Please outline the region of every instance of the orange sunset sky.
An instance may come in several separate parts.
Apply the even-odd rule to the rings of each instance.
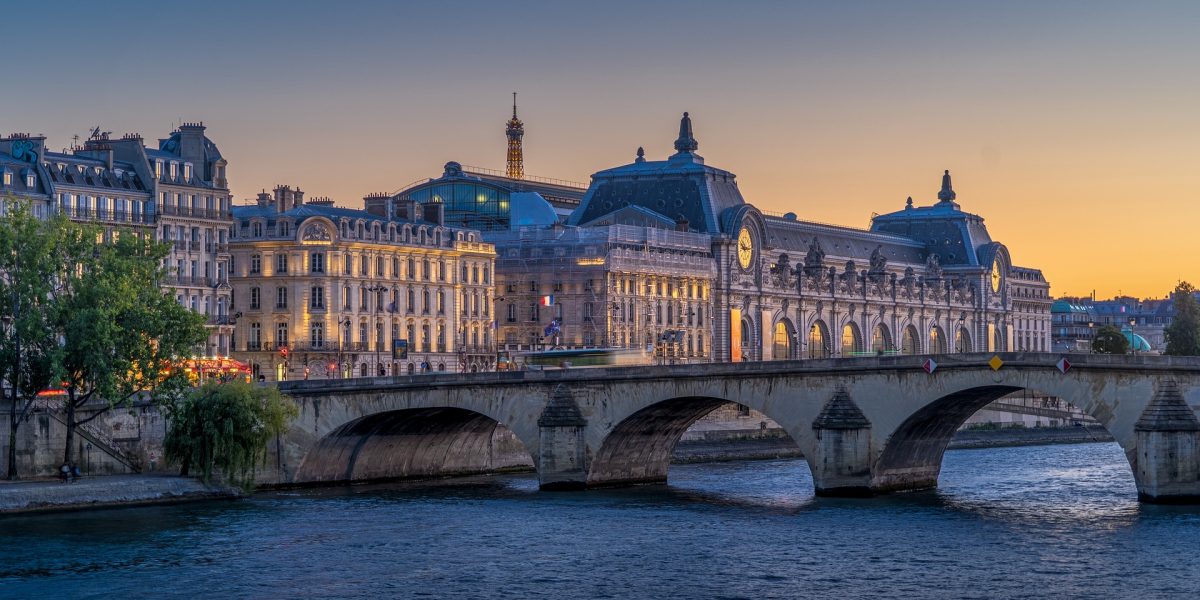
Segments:
[[[768,211],[795,211],[804,219],[866,228],[871,214],[899,210],[910,194],[918,204],[934,202],[943,169],[950,169],[962,208],[984,216],[992,236],[1008,245],[1017,264],[1043,268],[1055,294],[1162,297],[1181,279],[1200,280],[1195,261],[1200,137],[1200,36],[1193,35],[1200,13],[1196,3],[1041,2],[681,3],[566,3],[214,2],[203,11],[148,2],[25,4],[8,7],[8,23],[23,23],[7,46],[37,50],[0,100],[0,130],[45,133],[56,150],[91,128],[163,138],[178,121],[204,121],[225,157],[237,201],[283,182],[355,207],[366,193],[396,190],[418,178],[439,176],[445,161],[503,169],[510,92],[517,91],[525,128],[526,173],[586,182],[592,172],[632,161],[638,145],[653,159],[669,155],[681,112],[690,111],[706,162],[736,173],[745,199]]]

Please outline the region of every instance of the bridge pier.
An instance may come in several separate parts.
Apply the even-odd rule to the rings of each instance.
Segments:
[[[1200,424],[1191,408],[1185,402],[1176,382],[1170,379],[1160,380],[1153,398],[1135,425],[1137,443],[1135,477],[1140,500],[1153,503],[1200,503]]]
[[[584,432],[587,422],[565,385],[559,384],[553,390],[549,401],[537,421],[539,429],[539,450],[536,458],[540,489],[545,490],[581,490],[587,487],[587,471]]]
[[[834,395],[824,407],[812,426],[817,439],[816,456],[807,457],[814,480],[815,494],[825,496],[868,496],[872,494],[871,457],[871,424],[843,387],[839,386]]]

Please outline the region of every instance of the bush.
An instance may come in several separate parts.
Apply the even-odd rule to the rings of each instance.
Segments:
[[[260,461],[265,459],[267,443],[286,429],[288,422],[298,414],[297,408],[275,388],[256,387],[243,382],[209,383],[189,392],[170,412],[168,429],[164,445],[166,457],[181,464],[181,475],[187,476],[192,468],[199,469],[202,481],[211,482],[214,472],[220,473],[225,482],[247,489],[253,488],[255,468]]]

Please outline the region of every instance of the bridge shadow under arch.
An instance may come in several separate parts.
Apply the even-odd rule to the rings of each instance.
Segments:
[[[690,396],[667,399],[644,407],[625,418],[608,432],[589,464],[586,486],[591,488],[641,484],[659,484],[667,482],[669,469],[675,448],[687,430],[700,419],[725,405],[738,402],[722,398],[702,396]],[[795,444],[795,439],[789,434],[789,439]]]
[[[309,483],[364,482],[471,475],[509,470],[532,470],[534,465],[526,446],[512,431],[494,419],[478,412],[452,407],[397,409],[368,415],[347,422],[323,437],[304,455],[297,472],[297,480]]]
[[[971,417],[991,403],[1011,393],[1024,391],[1060,399],[1090,416],[1111,433],[1104,422],[1104,408],[1100,405],[1030,387],[1007,385],[987,385],[963,389],[943,396],[928,404],[905,420],[888,438],[872,469],[874,476],[872,491],[877,493],[897,490],[936,489],[945,453],[955,434]],[[1114,442],[1121,445],[1132,471],[1136,472],[1134,450],[1118,439]]]

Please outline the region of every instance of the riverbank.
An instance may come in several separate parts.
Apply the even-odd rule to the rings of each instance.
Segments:
[[[162,475],[112,475],[82,478],[74,483],[66,484],[56,480],[39,480],[12,482],[0,482],[0,515],[23,513],[66,511],[124,506],[150,505],[205,500],[235,498],[243,495],[239,489],[206,485],[195,479]]]
[[[111,475],[84,478],[75,483],[64,484],[56,480],[41,480],[14,482],[0,482],[0,515],[158,504],[242,497],[243,493],[238,489],[204,485],[196,479],[162,475]],[[672,460],[673,464],[708,463],[743,460],[762,460],[803,457],[801,453],[783,429],[756,429],[752,430],[716,430],[690,436],[677,444]],[[1062,428],[1012,428],[959,431],[948,447],[958,449],[1102,442],[1112,442],[1112,437],[1100,427],[1066,427]]]

